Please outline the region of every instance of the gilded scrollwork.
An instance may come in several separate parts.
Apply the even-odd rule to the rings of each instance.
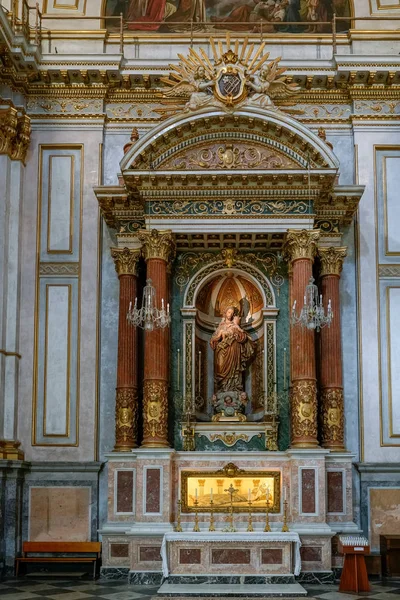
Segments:
[[[116,407],[115,411],[116,425],[116,436],[115,451],[129,451],[137,446],[137,417],[138,395],[136,388],[117,388],[116,395]]]
[[[291,392],[291,422],[292,446],[300,447],[315,446],[317,438],[317,392],[315,380],[308,380],[298,380],[293,382]]]
[[[321,430],[322,446],[329,448],[344,449],[344,403],[343,390],[340,388],[326,388],[322,390],[320,398],[321,410]]]
[[[152,201],[148,203],[149,212],[150,216],[172,216],[176,217],[185,216],[203,216],[207,215],[214,216],[255,216],[278,215],[305,215],[309,210],[309,206],[307,202],[300,200],[262,200],[239,200],[232,198],[216,200],[209,201],[192,199],[193,200],[176,200],[172,201],[162,200]]]
[[[35,114],[47,113],[52,114],[75,114],[79,113],[84,114],[99,114],[103,112],[103,103],[102,99],[96,98],[78,98],[80,97],[62,98],[35,97],[28,100],[27,109],[30,113]]]
[[[167,427],[168,409],[168,385],[166,381],[162,380],[144,380],[144,387],[143,425],[143,431],[144,437],[142,445],[148,447],[168,447],[168,441],[167,437],[168,433]]]
[[[214,442],[219,440],[229,447],[233,446],[240,440],[247,442],[249,441],[249,436],[243,433],[224,432],[222,433],[214,433],[210,435],[210,442]]]
[[[191,168],[202,169],[293,169],[298,168],[299,164],[274,148],[275,149],[266,148],[265,144],[257,146],[253,143],[247,143],[235,140],[235,143],[227,143],[222,145],[218,142],[199,147],[190,152],[186,151],[164,163],[162,168],[183,169],[189,169]]]
[[[140,250],[136,249],[132,249],[125,247],[127,248],[111,248],[111,255],[114,261],[116,270],[119,275],[137,275],[137,266],[140,255]]]

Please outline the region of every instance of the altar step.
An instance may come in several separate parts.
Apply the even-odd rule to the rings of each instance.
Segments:
[[[239,598],[243,599],[266,598],[278,597],[282,600],[306,597],[308,592],[299,583],[289,584],[209,584],[205,583],[199,584],[171,584],[166,582],[162,584],[157,593],[153,598],[159,600],[174,598],[179,598],[182,600],[197,598],[207,598],[217,597],[222,599],[227,598]]]

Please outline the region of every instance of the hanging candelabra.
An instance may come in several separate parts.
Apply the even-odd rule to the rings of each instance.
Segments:
[[[155,299],[156,295],[156,291],[153,285],[151,279],[147,279],[146,284],[143,290],[142,305],[141,309],[137,307],[137,298],[136,298],[132,309],[132,302],[130,302],[127,318],[128,322],[135,327],[139,327],[147,331],[152,331],[155,329],[162,329],[170,325],[171,319],[168,302],[165,309],[164,299],[161,300],[161,309],[157,308]]]
[[[305,328],[318,331],[325,326],[330,326],[333,318],[333,314],[331,304],[331,300],[329,299],[326,314],[324,308],[322,295],[318,295],[318,289],[314,282],[314,278],[311,277],[305,291],[304,299],[304,303],[299,315],[296,313],[296,305],[297,301],[295,300],[292,308],[291,321],[291,326],[299,325]]]

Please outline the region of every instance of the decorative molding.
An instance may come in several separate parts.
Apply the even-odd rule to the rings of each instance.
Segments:
[[[80,266],[79,262],[70,262],[72,263],[62,262],[55,263],[49,262],[41,262],[39,265],[39,276],[56,276],[54,277],[62,276],[74,276],[78,277],[80,274]]]
[[[27,104],[27,109],[31,115],[52,114],[56,115],[60,114],[64,115],[71,114],[87,115],[92,114],[99,114],[103,115],[103,100],[95,98],[84,98],[80,97],[72,98],[57,98],[57,99],[44,96],[30,98]]]
[[[385,265],[379,264],[378,269],[379,278],[395,278],[400,277],[400,265]]]

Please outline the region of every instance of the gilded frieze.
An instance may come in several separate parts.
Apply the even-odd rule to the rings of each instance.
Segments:
[[[209,144],[201,144],[191,152],[185,151],[164,162],[162,166],[165,169],[230,169],[293,169],[298,168],[299,164],[275,149],[266,148],[266,143],[258,145],[235,140],[234,142],[223,144],[216,142]]]
[[[308,214],[310,208],[308,202],[295,200],[257,201],[226,199],[227,200],[205,201],[194,201],[177,200],[173,202],[165,201],[154,201],[147,204],[148,216],[169,216],[173,217],[190,216],[201,216],[205,215],[216,216],[255,216],[278,215],[303,215]]]
[[[60,95],[58,98],[42,96],[43,97],[31,97],[27,104],[27,109],[30,114],[55,114],[72,115],[81,114],[85,115],[92,114],[103,114],[103,100],[99,98],[82,98],[76,97],[64,98]]]
[[[322,121],[326,122],[335,121],[347,121],[350,117],[352,110],[350,105],[345,105],[341,104],[337,105],[333,104],[321,104],[317,105],[309,104],[296,104],[296,110],[299,114],[299,120],[304,121]]]
[[[400,100],[383,101],[363,100],[354,100],[354,111],[355,115],[365,115],[388,116],[400,116]]]

